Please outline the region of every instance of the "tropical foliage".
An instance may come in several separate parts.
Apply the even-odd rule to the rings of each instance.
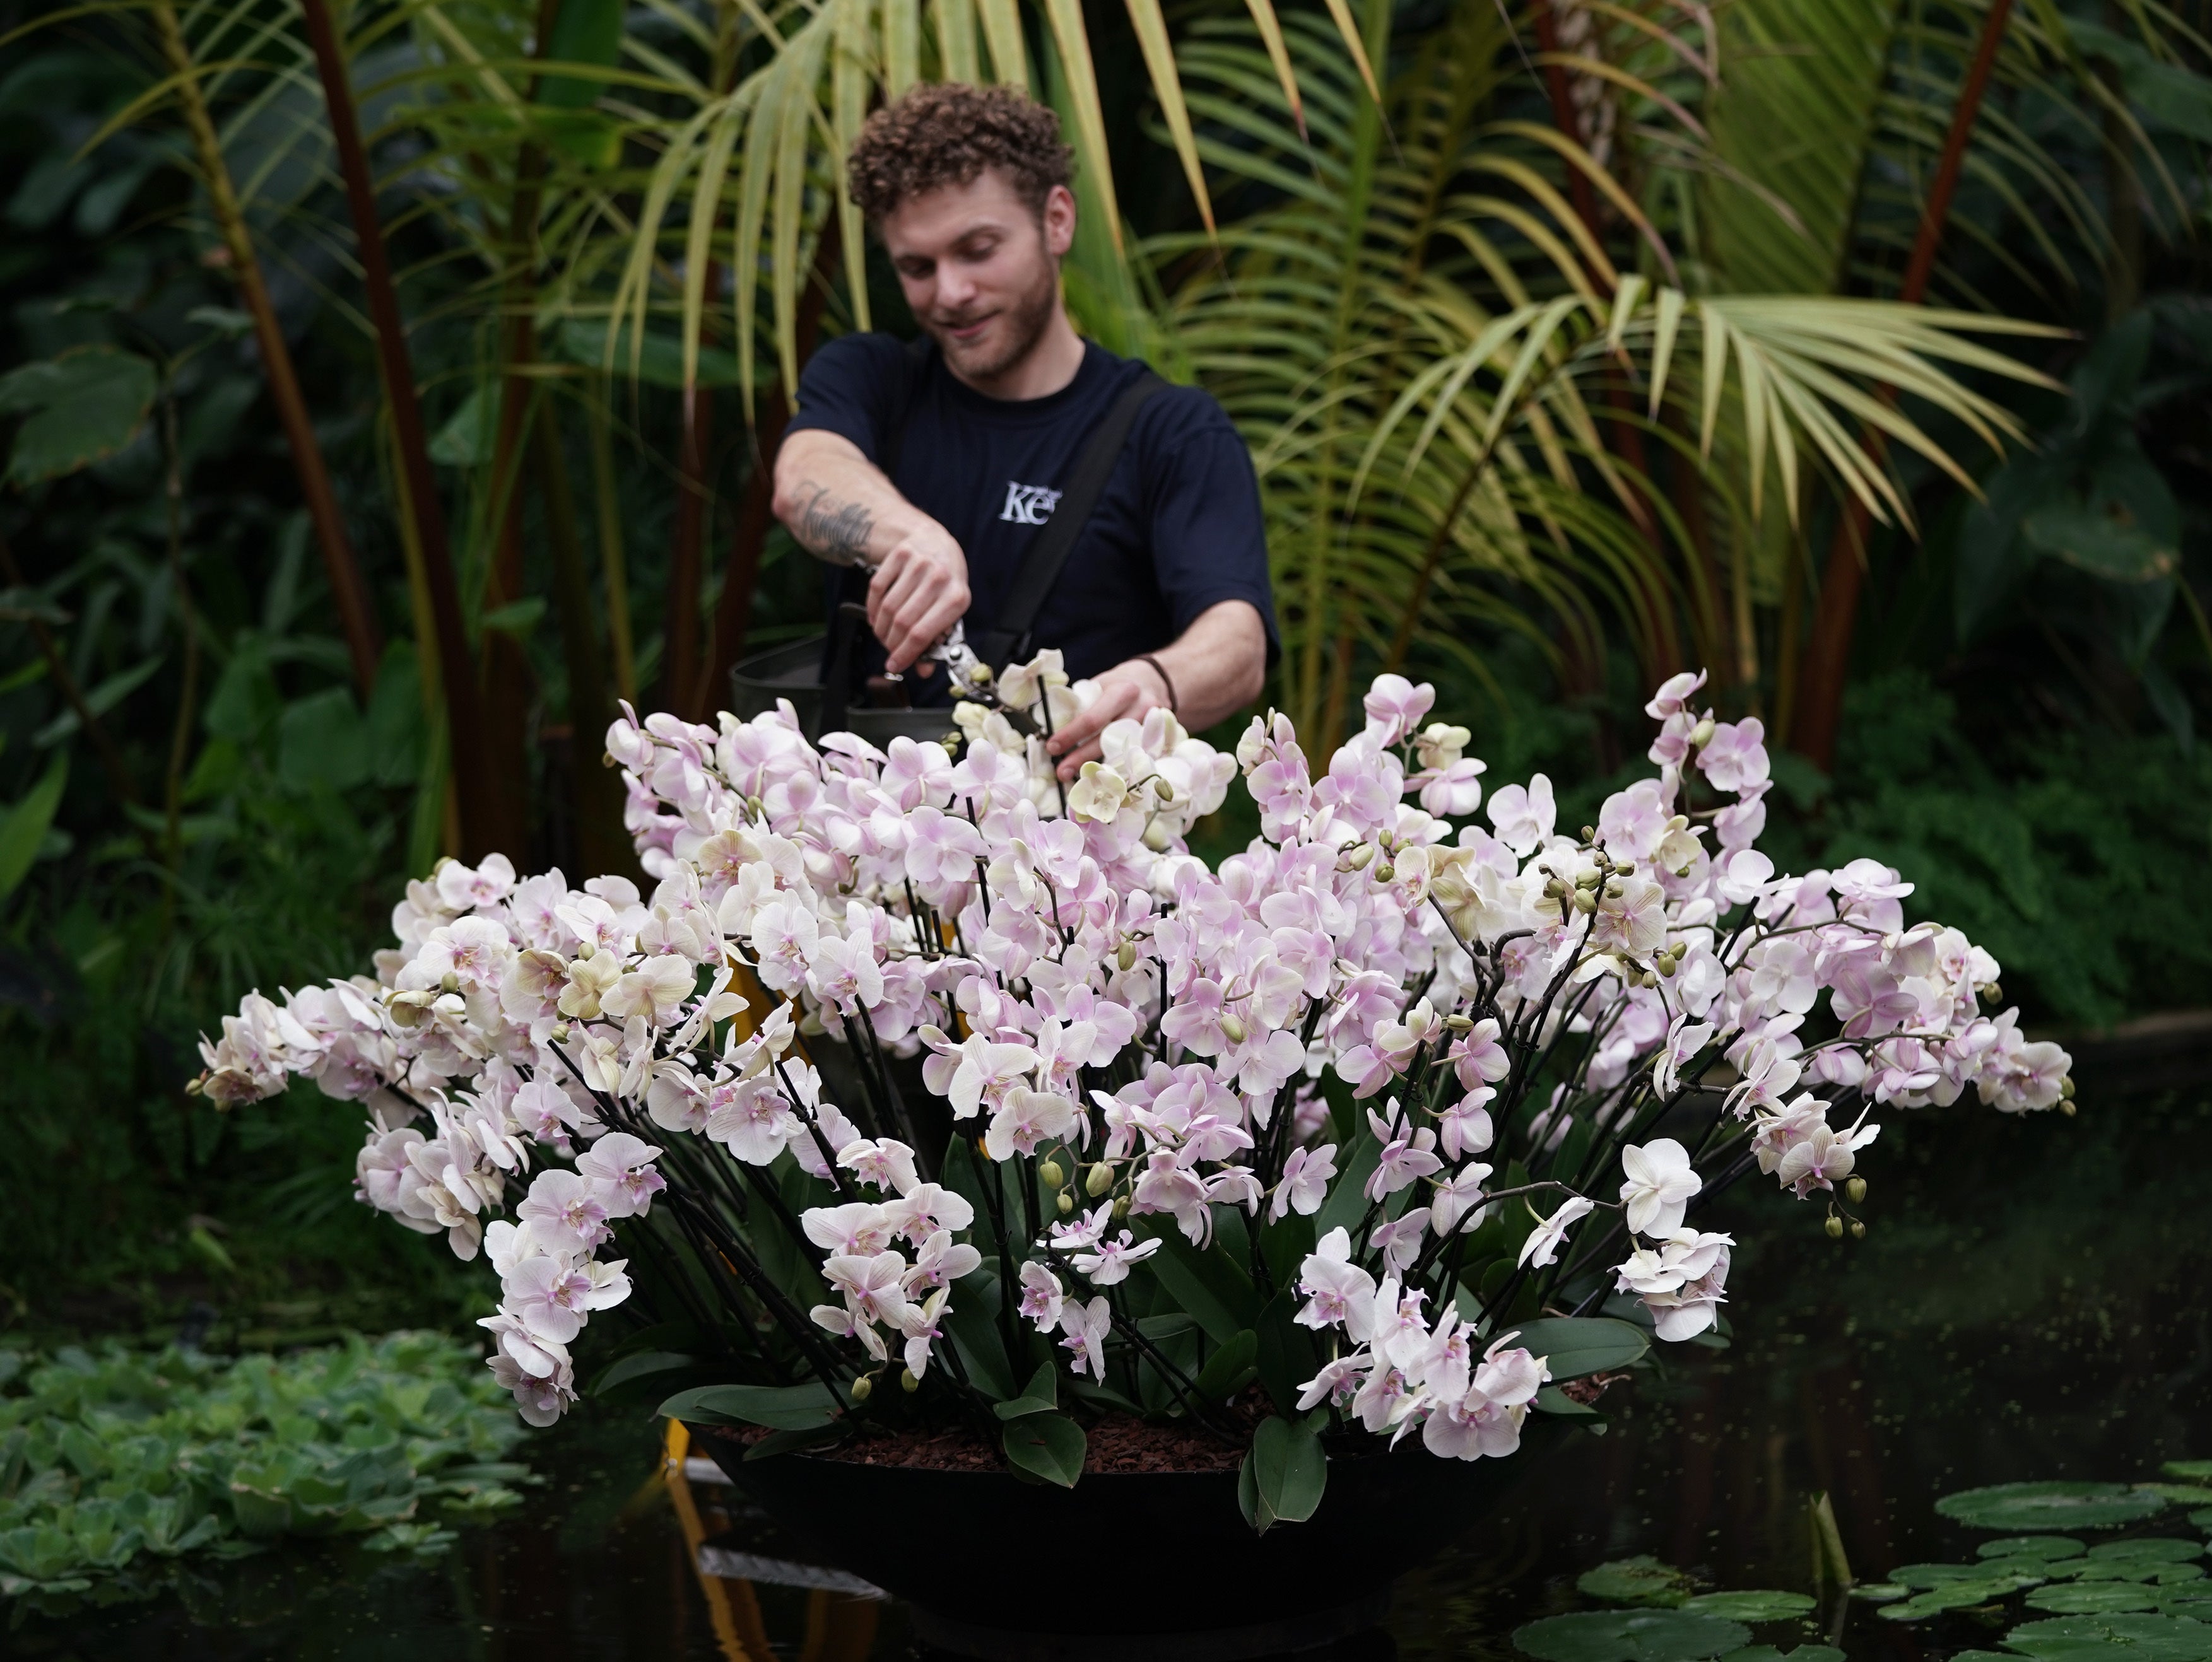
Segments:
[[[93,1211],[32,1195],[56,1260],[152,1309],[216,1286],[269,1298],[295,1266],[258,1240],[263,1185],[319,1232],[319,1293],[347,1299],[391,1249],[307,1195],[341,1149],[183,1121],[168,1091],[198,1010],[368,949],[403,877],[495,842],[544,865],[613,870],[628,858],[615,779],[590,750],[617,696],[704,718],[738,654],[811,628],[818,588],[770,523],[758,458],[774,446],[795,365],[823,332],[904,319],[841,198],[836,156],[872,99],[939,74],[1021,79],[1060,107],[1081,150],[1085,225],[1066,282],[1090,331],[1214,388],[1249,434],[1267,484],[1290,648],[1273,696],[1322,737],[1355,717],[1352,690],[1389,666],[1463,685],[1471,725],[1565,779],[1616,757],[1644,684],[1691,661],[1712,664],[1723,707],[1790,737],[1832,573],[1865,569],[1864,626],[1826,666],[1934,676],[1977,767],[1930,779],[1911,858],[1980,934],[2005,940],[2034,1009],[2104,1018],[2194,986],[2057,943],[2087,882],[2124,901],[2131,872],[2185,870],[2212,799],[2154,735],[2192,736],[2208,651],[2193,582],[2205,488],[2191,416],[2212,350],[2188,228],[2202,208],[2205,43],[2167,10],[1759,0],[1717,10],[1670,3],[1137,8],[607,3],[64,7],[17,0],[0,94],[0,142],[14,165],[0,402],[8,451],[0,879],[9,944],[0,987],[25,1046],[24,1125],[41,1152],[143,1186]],[[2069,754],[2157,786],[2125,838],[2079,802],[2059,823],[2014,804],[2015,779]],[[1924,251],[1923,291],[1948,322],[1837,304],[1897,298]],[[1985,488],[1985,506],[1894,425],[1902,419]],[[65,1278],[29,1268],[0,1288],[9,1309]],[[1999,318],[2073,328],[2085,339],[1984,331]],[[2025,821],[2044,888],[2002,851]],[[1929,213],[1948,157],[1958,164],[1948,212]],[[1850,717],[1826,767],[1854,767]]]

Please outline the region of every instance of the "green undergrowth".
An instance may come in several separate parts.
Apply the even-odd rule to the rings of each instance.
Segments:
[[[1966,1621],[1981,1637],[2002,1629],[2002,1650],[1959,1650],[1952,1662],[2094,1662],[2125,1651],[2137,1662],[2212,1662],[2212,1578],[2206,1575],[2206,1542],[2191,1535],[2118,1533],[2166,1525],[2179,1507],[2199,1536],[2212,1529],[2212,1461],[2168,1462],[2159,1482],[2021,1482],[1949,1495],[1936,1502],[1937,1513],[1970,1530],[1998,1533],[1960,1562],[1900,1564],[1881,1580],[1847,1586],[1848,1598],[1874,1607],[1881,1620],[1910,1625]],[[1539,1662],[1841,1662],[1842,1611],[1801,1592],[1700,1591],[1692,1575],[1646,1555],[1601,1565],[1577,1578],[1577,1591],[1613,1608],[1554,1615],[1523,1625],[1511,1635],[1516,1650]],[[1784,1642],[1752,1646],[1753,1627]],[[2093,1545],[2068,1532],[2113,1533]]]
[[[184,1349],[0,1350],[0,1601],[52,1610],[81,1600],[109,1603],[158,1592],[189,1556],[244,1556],[288,1538],[356,1537],[371,1551],[435,1550],[453,1539],[451,1525],[516,1505],[529,1469],[506,1458],[526,1433],[474,1346],[439,1333],[404,1331],[295,1352],[220,1357]]]

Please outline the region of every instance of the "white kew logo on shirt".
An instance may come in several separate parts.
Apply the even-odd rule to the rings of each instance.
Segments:
[[[1040,527],[1048,523],[1062,494],[1060,491],[1009,481],[1005,505],[1000,518],[1001,521]]]

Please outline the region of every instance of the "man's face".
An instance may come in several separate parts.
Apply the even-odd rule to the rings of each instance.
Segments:
[[[880,231],[916,321],[939,344],[950,367],[963,379],[984,388],[1019,365],[1041,339],[1059,304],[1058,263],[1072,246],[1076,209],[1069,191],[1055,185],[1048,196],[1042,215],[1031,209],[1001,171],[989,167],[967,185],[945,186],[903,202],[881,221]]]

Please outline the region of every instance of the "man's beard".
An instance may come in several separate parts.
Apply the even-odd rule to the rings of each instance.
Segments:
[[[986,359],[974,355],[977,349],[963,348],[949,339],[945,325],[924,323],[949,362],[966,378],[978,381],[996,380],[1015,367],[1036,348],[1050,323],[1058,291],[1057,275],[1050,260],[1042,260],[1038,282],[1014,300],[1000,316],[1005,330],[1005,345]]]

